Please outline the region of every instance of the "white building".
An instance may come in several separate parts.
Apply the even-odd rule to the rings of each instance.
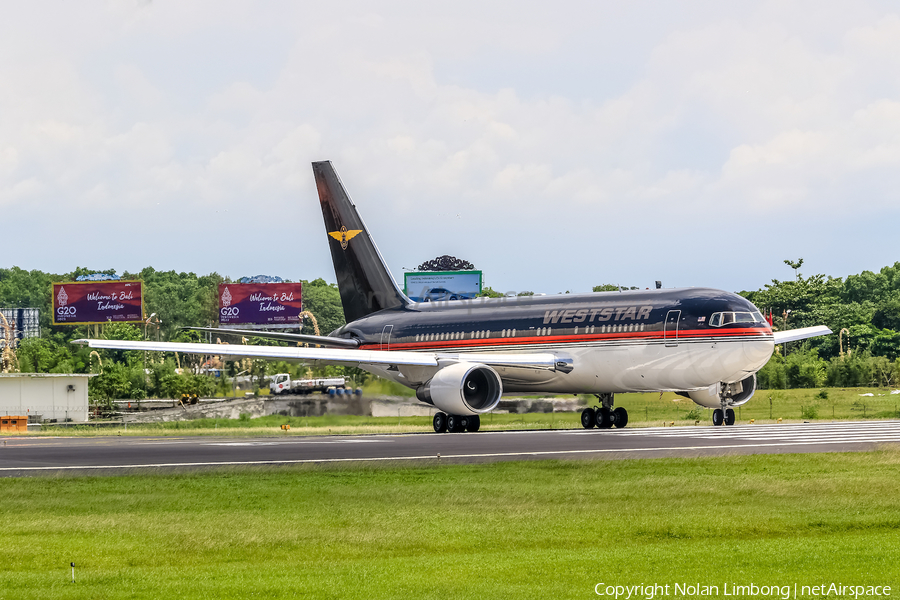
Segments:
[[[37,415],[40,420],[64,422],[68,419],[75,422],[83,422],[88,420],[88,380],[94,375],[82,374],[13,373],[15,374],[0,374],[0,415],[27,416]]]

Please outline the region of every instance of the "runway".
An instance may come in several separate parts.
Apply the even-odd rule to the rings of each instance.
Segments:
[[[193,470],[227,466],[282,465],[313,463],[383,462],[471,463],[513,460],[558,459],[611,459],[708,456],[741,454],[867,451],[886,445],[900,444],[900,421],[760,425],[740,425],[729,427],[697,426],[611,430],[558,430],[431,434],[335,436],[274,436],[253,438],[195,437],[3,437],[0,446],[0,476],[29,476],[54,473],[107,474],[154,470]]]

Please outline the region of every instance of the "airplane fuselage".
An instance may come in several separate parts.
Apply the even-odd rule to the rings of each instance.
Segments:
[[[772,331],[753,304],[737,294],[706,288],[681,289],[611,292],[571,295],[509,297],[422,303],[382,310],[343,326],[331,335],[358,339],[361,349],[400,351],[445,352],[455,354],[478,352],[551,353],[571,363],[571,371],[498,368],[507,392],[595,393],[698,389],[720,382],[739,382],[759,370],[771,356],[774,345]],[[366,369],[414,388],[423,382],[388,367],[360,365]],[[718,326],[710,320],[716,314],[743,315],[743,322],[725,323],[720,317]]]

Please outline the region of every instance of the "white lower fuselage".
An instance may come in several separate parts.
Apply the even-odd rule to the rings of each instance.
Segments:
[[[683,391],[701,389],[720,382],[730,383],[742,380],[756,372],[770,359],[774,346],[771,336],[737,336],[733,338],[714,338],[668,341],[663,340],[605,341],[590,343],[531,345],[527,349],[514,346],[482,347],[475,352],[470,348],[445,348],[445,352],[463,355],[472,354],[472,362],[478,362],[477,353],[488,352],[493,354],[530,352],[553,353],[558,357],[571,359],[572,371],[568,373],[538,369],[495,367],[502,378],[505,392],[578,393],[665,391]],[[359,365],[364,369],[406,385],[411,383],[403,372],[374,365]]]

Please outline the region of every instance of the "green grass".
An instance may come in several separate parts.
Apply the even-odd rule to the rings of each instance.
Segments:
[[[388,434],[433,431],[431,416],[405,417],[378,417],[356,416],[285,417],[278,414],[250,419],[218,419],[208,418],[183,421],[125,425],[99,428],[92,425],[61,427],[46,426],[41,432],[29,432],[27,436],[183,436],[187,435],[240,437],[259,436],[281,436],[347,434]],[[530,413],[486,415],[482,417],[482,430],[507,430],[580,428],[579,413]],[[282,430],[281,425],[290,425],[290,430]]]
[[[900,512],[896,500],[900,451],[854,454],[770,455],[700,459],[545,461],[466,466],[426,464],[397,467],[307,467],[221,471],[196,474],[107,477],[55,477],[0,480],[0,501],[4,526],[0,548],[0,598],[588,598],[598,582],[625,585],[680,582],[799,585],[834,582],[900,586]],[[69,562],[77,564],[77,583],[71,584]]]
[[[758,423],[769,423],[783,421],[820,420],[824,421],[839,420],[900,419],[900,394],[891,394],[892,389],[878,388],[814,388],[816,389],[758,390],[748,403],[735,409],[738,423],[748,423],[751,419]],[[712,411],[698,406],[689,399],[670,393],[616,395],[616,404],[626,407],[629,412],[629,422],[636,426],[669,424],[674,421],[676,425],[692,424],[698,417],[703,425],[711,422]],[[870,392],[874,396],[860,396]]]
[[[379,434],[432,431],[431,417],[379,417],[353,416],[293,417],[273,415],[254,419],[208,419],[140,425],[130,425],[126,428],[98,429],[93,427],[47,428],[42,432],[28,435],[216,435],[239,436],[274,435]],[[811,420],[819,421],[889,419],[900,418],[900,394],[891,394],[889,389],[869,388],[826,389],[820,389],[778,390],[759,390],[750,402],[736,409],[737,422],[745,424],[752,420],[757,424]],[[629,413],[629,427],[663,426],[673,424],[678,426],[711,425],[712,410],[699,407],[690,400],[672,393],[636,393],[616,395],[616,405],[625,407]],[[580,414],[576,412],[556,412],[552,413],[490,414],[482,416],[482,430],[580,428]],[[597,404],[592,396],[581,397],[586,404]],[[289,433],[280,429],[282,424],[291,426]],[[872,393],[871,397],[859,394]]]
[[[363,393],[367,396],[393,396],[409,398],[415,397],[415,390],[390,380],[375,377],[369,380],[363,387]]]

